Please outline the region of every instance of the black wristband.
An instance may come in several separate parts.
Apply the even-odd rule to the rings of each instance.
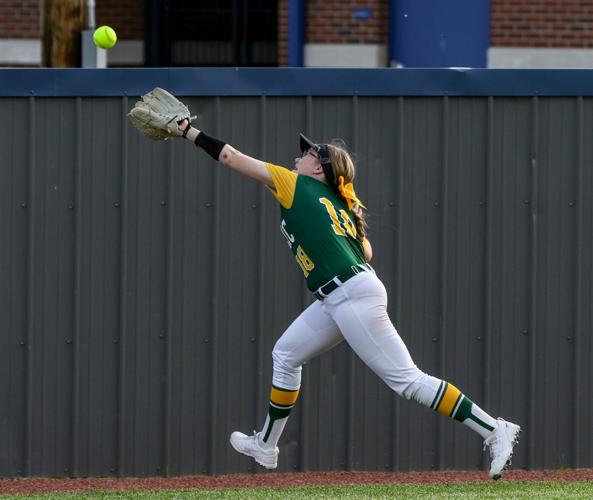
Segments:
[[[214,138],[209,136],[203,132],[200,132],[197,136],[194,142],[196,146],[200,147],[215,160],[218,161],[220,154],[222,150],[225,145],[225,143]]]

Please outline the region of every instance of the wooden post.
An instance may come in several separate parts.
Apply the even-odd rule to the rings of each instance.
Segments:
[[[43,0],[43,67],[79,67],[81,63],[81,31],[85,28],[86,8],[86,0]]]

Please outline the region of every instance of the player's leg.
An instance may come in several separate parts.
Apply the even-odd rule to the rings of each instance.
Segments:
[[[304,363],[329,350],[344,340],[335,322],[321,307],[319,302],[315,301],[293,322],[276,343],[272,353],[273,363],[273,373],[268,415],[262,430],[262,440],[269,446],[276,446],[283,430],[291,410],[295,403],[300,389],[302,367]]]
[[[414,400],[464,424],[481,435],[492,448],[501,448],[494,454],[502,458],[493,461],[492,476],[498,475],[510,457],[513,443],[519,430],[518,426],[493,418],[451,384],[422,372],[414,363],[407,348],[388,317],[387,310],[387,296],[384,287],[379,279],[371,273],[361,273],[350,280],[324,300],[323,307],[334,319],[340,328],[345,339],[361,359],[397,393],[405,398]]]
[[[235,431],[231,436],[231,443],[236,450],[252,457],[259,463],[268,468],[276,468],[278,452],[277,445],[299,393],[301,381],[302,364],[307,361],[330,349],[341,342],[343,338],[335,322],[321,307],[317,301],[312,304],[293,322],[276,343],[272,354],[273,360],[273,377],[267,416],[261,431],[250,437]]]
[[[357,355],[398,394],[408,399],[413,399],[426,406],[430,406],[439,388],[441,380],[424,373],[415,365],[407,348],[388,316],[386,307],[387,299],[385,288],[373,273],[363,272],[351,279],[325,299],[322,308],[335,319],[345,339]]]

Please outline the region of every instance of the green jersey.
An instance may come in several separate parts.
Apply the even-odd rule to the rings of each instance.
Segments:
[[[355,218],[344,200],[327,185],[311,177],[298,175],[284,168],[271,164],[266,164],[274,182],[275,188],[272,192],[281,205],[281,231],[288,243],[305,277],[309,290],[315,291],[336,276],[346,273],[353,266],[366,263],[362,242],[357,237]]]

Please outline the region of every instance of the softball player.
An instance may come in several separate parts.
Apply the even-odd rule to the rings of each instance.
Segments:
[[[382,283],[368,263],[372,257],[372,247],[366,236],[366,226],[362,210],[364,206],[357,197],[352,183],[355,176],[355,167],[349,154],[341,144],[316,144],[301,134],[300,141],[301,156],[295,159],[295,169],[291,170],[249,157],[231,146],[207,135],[184,121],[179,125],[181,135],[203,149],[216,160],[243,174],[264,184],[280,204],[281,220],[280,229],[302,272],[308,287],[317,299],[290,325],[277,342],[273,350],[273,373],[268,414],[261,431],[249,436],[239,432],[232,432],[230,443],[239,452],[254,458],[257,463],[269,469],[276,469],[279,453],[278,442],[299,393],[303,363],[330,349],[345,340],[358,356],[398,395],[414,400],[464,424],[481,436],[491,455],[490,477],[497,480],[509,463],[520,430],[519,426],[488,414],[452,384],[424,373],[415,364],[387,314],[387,293]]]

